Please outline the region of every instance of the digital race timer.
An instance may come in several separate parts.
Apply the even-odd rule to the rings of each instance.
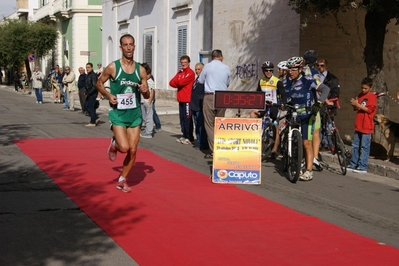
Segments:
[[[251,109],[256,109],[265,110],[265,93],[261,91],[216,91],[214,97],[214,108],[230,108]]]

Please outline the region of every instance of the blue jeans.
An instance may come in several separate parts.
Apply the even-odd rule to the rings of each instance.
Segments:
[[[361,170],[367,170],[369,156],[370,152],[371,140],[371,134],[366,134],[355,131],[353,143],[352,141],[352,155],[349,166],[351,168]]]
[[[192,111],[192,116],[194,121],[196,138],[197,146],[198,147],[202,150],[204,150],[209,149],[209,148],[206,131],[205,132],[204,120],[204,116],[202,110],[200,111]]]
[[[42,102],[43,101],[42,96],[42,88],[34,88],[37,101],[40,102]]]
[[[155,129],[161,129],[161,123],[155,108],[155,100],[154,100],[152,105],[153,113],[153,120],[155,127]]]
[[[70,107],[69,108],[68,96],[68,92],[66,91],[63,92],[64,102],[64,109],[69,109]]]

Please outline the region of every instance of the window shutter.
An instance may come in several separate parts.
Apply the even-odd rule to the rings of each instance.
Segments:
[[[179,26],[178,29],[178,49],[177,62],[178,70],[180,67],[180,57],[184,55],[187,55],[187,26]]]
[[[152,70],[153,68],[153,33],[145,33],[144,35],[143,42],[144,40],[143,58],[143,62],[144,62],[148,63]]]

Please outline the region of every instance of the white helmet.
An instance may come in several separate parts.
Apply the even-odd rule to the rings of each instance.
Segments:
[[[277,67],[280,69],[284,70],[288,70],[287,63],[287,61],[282,61],[278,63]]]

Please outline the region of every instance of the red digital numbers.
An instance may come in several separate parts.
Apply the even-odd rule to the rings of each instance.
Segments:
[[[265,109],[265,96],[264,92],[236,91],[216,91],[214,100],[215,108],[231,108],[252,109]]]

